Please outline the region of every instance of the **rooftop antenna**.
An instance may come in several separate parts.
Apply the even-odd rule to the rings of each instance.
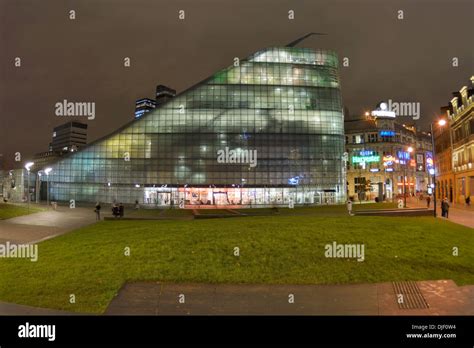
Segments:
[[[293,41],[286,45],[286,47],[292,47],[296,46],[296,45],[310,36],[315,35],[328,35],[325,33],[319,33],[311,32]]]

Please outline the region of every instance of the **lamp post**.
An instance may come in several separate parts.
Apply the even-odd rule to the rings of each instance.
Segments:
[[[433,191],[434,209],[433,216],[436,217],[437,215],[436,188],[437,190],[436,183],[436,179],[435,160],[436,154],[434,137],[433,128],[433,123],[430,124],[431,138],[432,143],[433,161],[433,168],[430,169],[430,175],[432,175],[432,182],[433,188],[432,186]],[[441,119],[437,121],[438,126],[442,127],[446,125],[447,121],[445,119]],[[452,148],[452,144],[451,133],[450,131],[450,136],[451,146]]]
[[[30,170],[31,168],[34,164],[34,162],[29,162],[25,164],[25,169],[26,169],[28,174],[27,179],[27,201],[28,211],[29,213],[30,203]]]
[[[49,208],[49,174],[52,170],[51,166],[50,168],[49,166],[48,168],[44,169],[44,171],[47,176],[47,205]]]
[[[36,203],[39,203],[39,187],[41,183],[41,178],[42,174],[40,170],[39,172],[38,170],[37,175],[35,182],[35,199]]]
[[[404,208],[406,208],[407,207],[406,202],[406,184],[407,168],[408,164],[405,159],[404,171],[403,182],[404,190],[403,188],[404,200]],[[412,160],[411,159],[411,153],[413,152],[413,148],[411,146],[409,147],[408,147],[407,151],[409,154],[408,158],[409,157],[408,161]]]

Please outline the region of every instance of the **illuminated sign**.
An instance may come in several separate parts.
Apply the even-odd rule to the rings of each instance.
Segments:
[[[377,117],[386,117],[395,118],[396,116],[395,112],[389,111],[375,110],[371,112],[371,115]]]
[[[403,160],[406,164],[405,160],[406,161],[410,160],[410,153],[405,151],[398,151],[397,154],[398,159],[401,161]]]
[[[433,155],[432,152],[426,152],[425,155],[426,168],[427,168],[429,172],[431,168],[432,170],[434,167]]]
[[[372,168],[371,167],[370,172],[379,172],[379,168]]]
[[[395,136],[395,131],[389,130],[383,130],[379,132],[379,135],[383,137],[391,137]]]
[[[380,156],[376,155],[372,155],[370,156],[353,156],[352,159],[352,163],[362,163],[379,162],[380,160]]]
[[[392,172],[395,170],[392,168],[386,168],[385,171],[388,172]]]
[[[374,155],[374,151],[367,150],[363,150],[359,152],[359,155],[362,156],[370,156]]]
[[[405,151],[397,151],[398,162],[396,163],[399,163],[403,165],[405,165],[409,163],[411,159],[411,156],[409,152]]]
[[[371,112],[372,117],[373,116],[380,117],[386,117],[395,118],[396,116],[395,112],[389,110],[388,105],[384,102],[382,102],[377,109]]]
[[[294,177],[288,179],[288,184],[291,185],[298,185],[299,183],[299,176]]]
[[[424,157],[423,153],[417,153],[416,156],[416,167],[417,167],[416,171],[421,172],[423,172],[425,170],[424,165]]]
[[[395,161],[395,157],[391,155],[385,155],[387,156],[383,156],[383,162],[384,166],[391,166],[393,165]]]

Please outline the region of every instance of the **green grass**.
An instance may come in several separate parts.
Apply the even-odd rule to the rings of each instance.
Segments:
[[[29,210],[26,205],[21,205],[0,203],[0,220],[5,219],[13,218],[14,217],[25,215],[42,211],[44,211],[44,208],[38,207],[32,204],[31,204]]]
[[[245,215],[256,215],[260,216],[267,215],[303,215],[326,216],[340,216],[347,215],[347,209],[345,205],[329,205],[325,206],[319,206],[297,207],[293,209],[285,208],[261,208],[239,209],[232,209]],[[193,209],[177,209],[131,209],[125,210],[125,217],[145,219],[143,218],[183,217],[189,217],[193,215]],[[384,209],[392,209],[397,207],[397,203],[366,203],[362,204],[353,204],[354,211],[361,210]],[[196,209],[200,215],[235,215],[227,209]]]
[[[124,217],[147,218],[154,218],[159,217],[163,213],[163,209],[130,209],[129,211],[125,210],[124,215]]]
[[[327,216],[325,217],[334,216],[347,216],[348,213],[346,205],[324,205],[322,206],[318,206],[296,207],[292,209],[288,208],[263,208],[241,209],[236,210],[244,214],[261,215],[271,215],[294,216],[306,215],[317,216]],[[397,207],[397,203],[375,203],[353,204],[353,211],[381,209],[393,209]]]
[[[191,209],[166,209],[161,216],[166,217],[189,217],[193,216],[193,213]]]
[[[234,214],[228,210],[224,209],[199,209],[198,211],[199,215],[237,215],[235,214]]]
[[[0,259],[0,300],[29,305],[82,312],[102,313],[125,281],[150,280],[173,282],[299,284],[330,284],[380,282],[402,280],[423,280],[452,279],[459,284],[474,284],[474,234],[472,229],[446,221],[427,217],[381,217],[345,216],[329,217],[307,216],[271,216],[267,217],[246,217],[222,220],[104,221],[39,244],[39,260],[35,263],[25,259]],[[324,258],[324,245],[334,242],[341,243],[363,243],[365,247],[365,261]],[[68,302],[70,294],[76,294],[76,305]],[[131,247],[131,257],[124,256],[124,247]],[[459,257],[452,256],[453,246],[459,247]],[[234,247],[240,247],[240,258],[233,255]]]
[[[386,202],[384,203],[353,203],[353,210],[357,211],[358,210],[364,210],[383,209],[396,209],[398,205],[397,203],[393,202]],[[408,207],[409,209],[409,203],[408,205],[407,203]]]
[[[143,218],[162,218],[171,217],[169,218],[176,217],[178,218],[183,217],[192,217],[192,210],[186,209],[180,209],[146,209],[130,210],[129,212],[125,211],[125,217],[145,219]]]

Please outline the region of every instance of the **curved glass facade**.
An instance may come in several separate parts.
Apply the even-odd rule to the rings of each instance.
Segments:
[[[112,134],[101,139],[57,162],[49,176],[51,200],[65,200],[133,203],[137,201],[151,206],[186,205],[239,205],[243,206],[286,205],[291,201],[297,204],[341,203],[345,198],[344,145],[344,125],[337,67],[337,55],[331,51],[284,47],[268,49],[258,52],[192,87],[139,119],[133,121]]]

